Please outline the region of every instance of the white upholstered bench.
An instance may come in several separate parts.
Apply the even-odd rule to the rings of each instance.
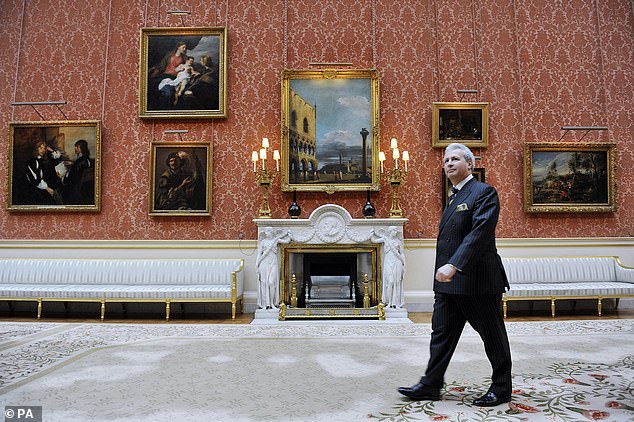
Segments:
[[[170,320],[170,303],[201,302],[225,302],[231,304],[232,319],[235,319],[237,303],[243,308],[244,275],[242,259],[190,259],[178,260],[155,259],[0,259],[0,301],[37,301],[37,319],[42,315],[42,303],[46,301],[67,302],[101,302],[101,321],[105,315],[105,304],[109,302],[165,302],[166,320]]]
[[[510,288],[503,296],[503,311],[505,319],[507,315],[507,302],[519,300],[549,300],[551,304],[551,316],[555,317],[555,300],[574,299],[597,299],[598,315],[602,316],[602,299],[616,299],[617,307],[619,298],[634,297],[634,269],[623,266],[617,257],[529,257],[527,258],[501,258],[509,280]]]

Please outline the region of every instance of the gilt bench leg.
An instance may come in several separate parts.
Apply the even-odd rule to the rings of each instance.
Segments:
[[[42,309],[42,300],[43,299],[39,298],[37,300],[38,305],[37,306],[37,319],[39,320],[41,319]]]
[[[602,299],[600,296],[598,299],[598,305],[597,303],[598,311],[598,316],[600,317],[602,314]]]
[[[169,321],[170,314],[171,310],[170,301],[169,299],[165,301],[166,307],[166,321]]]
[[[101,299],[101,314],[100,318],[103,323],[105,316],[105,304],[106,302],[104,298],[102,301]]]
[[[551,298],[551,312],[552,318],[555,318],[555,298]]]

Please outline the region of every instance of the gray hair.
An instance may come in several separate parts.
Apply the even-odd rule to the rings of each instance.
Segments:
[[[452,143],[445,148],[445,154],[450,151],[457,150],[461,151],[466,162],[471,165],[471,169],[473,169],[475,165],[475,157],[471,150],[466,146],[460,143]]]

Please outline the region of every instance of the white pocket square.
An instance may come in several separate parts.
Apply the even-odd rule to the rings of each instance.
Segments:
[[[456,207],[456,211],[460,212],[461,211],[468,211],[468,207],[466,203],[461,203]]]

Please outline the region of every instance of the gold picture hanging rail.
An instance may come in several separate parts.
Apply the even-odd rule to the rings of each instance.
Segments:
[[[182,134],[188,133],[190,131],[186,130],[166,130],[162,133],[167,134],[178,134],[180,141],[183,141]]]
[[[462,100],[466,94],[478,94],[479,92],[479,90],[475,89],[458,89],[456,90],[457,94],[462,94],[462,95],[459,100],[459,102],[462,102]]]
[[[42,115],[36,108],[35,106],[40,105],[55,105],[60,112],[67,121],[68,118],[63,111],[59,106],[67,104],[67,102],[63,100],[58,101],[34,101],[12,102],[11,105],[14,106],[31,106],[35,112],[39,115],[42,120],[46,120]]]
[[[608,126],[561,126],[561,130],[565,131],[559,139],[559,141],[570,131],[584,130],[586,131],[583,135],[579,141],[580,141],[591,131],[604,130],[608,130]]]

